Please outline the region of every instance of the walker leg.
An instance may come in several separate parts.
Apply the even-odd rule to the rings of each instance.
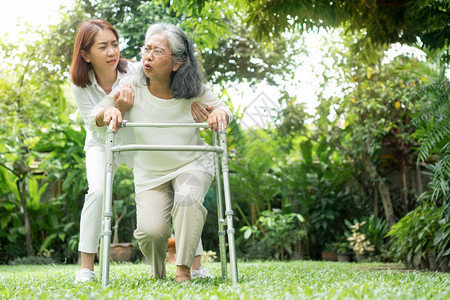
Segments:
[[[113,171],[114,157],[112,152],[112,148],[114,145],[115,135],[110,126],[107,133],[107,139],[105,147],[106,164],[105,189],[103,199],[104,197],[103,210],[103,222],[102,227],[103,227],[101,244],[100,255],[100,274],[102,282],[102,286],[105,287],[109,285],[110,252],[111,237],[112,233],[111,229],[112,207],[112,197],[113,175]]]
[[[233,226],[233,214],[229,184],[229,176],[228,159],[227,148],[226,133],[226,129],[222,129],[220,132],[220,146],[223,150],[222,155],[222,167],[223,179],[225,202],[225,213],[227,224],[227,230],[229,247],[230,263],[231,275],[233,283],[238,283],[238,275],[236,254],[235,247],[235,230]]]
[[[219,246],[222,277],[225,280],[227,277],[227,266],[226,249],[225,234],[226,236],[225,227],[225,222],[223,208],[223,193],[221,173],[220,158],[220,153],[215,153],[216,177],[216,190],[217,206],[218,226]],[[213,132],[213,138],[214,146],[217,146],[218,140],[218,136],[216,132]]]

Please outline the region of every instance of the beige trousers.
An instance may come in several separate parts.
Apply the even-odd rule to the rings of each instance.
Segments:
[[[212,175],[202,171],[189,171],[181,174],[172,180],[152,189],[136,194],[137,227],[133,236],[138,240],[141,251],[152,265],[152,270],[155,277],[162,278],[163,274],[168,242],[171,232],[171,219],[172,217],[177,255],[176,260],[176,265],[184,265],[190,268],[200,242],[201,235],[206,218],[207,210],[203,205],[204,199],[212,180]]]

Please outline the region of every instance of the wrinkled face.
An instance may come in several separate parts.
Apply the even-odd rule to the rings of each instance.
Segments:
[[[85,61],[91,64],[96,72],[103,71],[115,71],[119,62],[120,57],[120,53],[118,41],[115,35],[111,30],[107,29],[108,30],[101,30],[97,33],[95,37],[94,42],[91,48],[88,52],[82,50],[82,56]]]
[[[173,60],[172,54],[170,50],[167,38],[163,33],[157,33],[147,40],[147,43],[141,48],[142,54],[142,61],[145,75],[153,81],[166,81],[170,80],[171,73],[176,70],[180,67],[181,63],[174,63]]]

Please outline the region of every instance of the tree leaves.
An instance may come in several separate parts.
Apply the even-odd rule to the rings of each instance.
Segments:
[[[363,31],[367,34],[358,40],[360,45],[367,44],[383,45],[398,42],[412,44],[417,43],[417,38],[421,39],[425,46],[432,48],[442,48],[448,41],[450,34],[448,23],[448,17],[449,5],[448,1],[406,0],[392,2],[378,1],[271,1],[267,0],[257,1],[248,0],[242,1],[237,1],[233,3],[241,3],[246,14],[246,22],[256,40],[266,41],[296,26],[299,30],[308,30],[314,27],[324,28],[337,27],[348,25],[349,31]]]

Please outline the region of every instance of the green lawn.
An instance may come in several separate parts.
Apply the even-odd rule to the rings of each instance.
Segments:
[[[145,264],[111,264],[110,286],[104,289],[99,281],[85,285],[74,285],[74,275],[79,267],[74,265],[16,266],[0,266],[0,299],[203,299],[303,299],[307,298],[322,299],[450,299],[450,274],[412,271],[405,271],[397,264],[372,264],[302,261],[290,262],[242,262],[238,263],[240,283],[235,285],[229,280],[225,281],[221,279],[209,280],[197,280],[188,285],[181,285],[174,282],[175,265],[168,265],[168,278],[163,280],[150,279],[150,266]],[[213,275],[220,276],[220,263],[211,263],[206,265]]]

